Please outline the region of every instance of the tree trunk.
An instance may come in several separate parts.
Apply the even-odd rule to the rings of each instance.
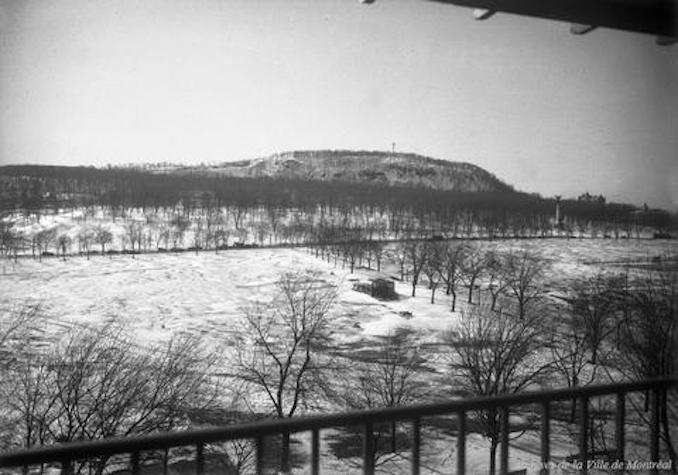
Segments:
[[[96,463],[95,467],[95,474],[97,475],[101,475],[103,474],[107,464],[108,458],[109,457],[100,457]],[[72,475],[73,471],[68,475]]]
[[[571,402],[570,412],[569,419],[569,423],[573,424],[576,420],[577,408],[577,400],[575,397]]]
[[[281,472],[287,474],[290,470],[290,434],[286,432],[282,435],[281,460]]]
[[[489,473],[489,475],[495,475],[496,471],[496,452],[498,444],[496,440],[492,439],[491,441],[490,450]]]
[[[163,470],[163,475],[168,475],[168,463],[169,453],[169,449],[165,448],[163,454],[162,466]]]
[[[663,427],[664,437],[665,442],[674,472],[678,466],[678,455],[672,443],[670,429],[670,424],[667,406],[668,402],[668,393],[664,390],[660,395],[660,411],[661,423]]]

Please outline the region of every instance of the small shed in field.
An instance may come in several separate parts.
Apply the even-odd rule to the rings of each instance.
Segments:
[[[391,280],[382,278],[373,278],[366,282],[358,282],[354,283],[353,288],[354,290],[371,295],[372,297],[384,300],[392,300],[397,298],[397,295],[395,291],[395,282]]]

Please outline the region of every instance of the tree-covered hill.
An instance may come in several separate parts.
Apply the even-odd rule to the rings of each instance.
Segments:
[[[496,180],[495,185],[476,191],[434,189],[420,184],[383,183],[375,180],[366,181],[335,179],[326,181],[290,176],[266,175],[241,177],[218,173],[206,173],[175,167],[161,174],[157,168],[148,170],[134,167],[105,168],[22,165],[0,167],[0,209],[10,211],[68,208],[84,206],[155,208],[174,208],[180,204],[183,210],[223,208],[297,210],[310,213],[343,213],[348,223],[354,223],[356,214],[404,216],[417,227],[426,222],[428,227],[455,234],[461,227],[476,234],[481,227],[486,235],[544,235],[558,226],[554,221],[555,200],[516,191],[487,174],[486,184]],[[676,230],[677,216],[662,210],[642,210],[630,205],[571,199],[562,201],[560,206],[562,225],[574,234],[594,225],[601,236],[614,234],[613,228],[630,236],[631,229],[650,228],[661,230]]]
[[[302,180],[339,181],[352,183],[418,187],[438,190],[468,192],[511,192],[513,188],[482,168],[469,163],[439,160],[417,154],[393,153],[374,151],[328,150],[317,150],[313,151],[292,151],[261,158],[219,164],[211,166],[195,166],[175,168],[172,172],[179,173],[196,173],[212,175],[257,178],[281,178]]]

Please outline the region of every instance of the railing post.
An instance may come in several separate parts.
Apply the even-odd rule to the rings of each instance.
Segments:
[[[412,464],[411,471],[412,475],[419,475],[420,471],[420,425],[421,423],[420,418],[415,418],[412,422],[412,451],[411,458]]]
[[[540,472],[543,475],[548,474],[550,470],[548,465],[550,461],[550,402],[548,400],[542,403],[541,412],[541,458],[542,468]]]
[[[168,475],[169,471],[168,472],[169,452],[169,448],[165,448],[163,451],[162,460],[162,474],[164,475]]]
[[[61,463],[61,475],[72,475],[73,470],[72,469],[72,460],[70,459],[64,459]]]
[[[205,471],[204,468],[204,443],[201,442],[196,445],[196,475],[203,475]]]
[[[457,475],[465,475],[465,449],[466,427],[466,416],[465,412],[459,412],[458,415],[458,423],[457,448]]]
[[[588,397],[585,396],[580,399],[580,415],[579,422],[580,426],[579,437],[579,461],[582,466],[581,473],[587,473],[588,449],[588,430],[589,422],[588,401]]]
[[[375,450],[374,445],[373,426],[371,422],[365,424],[364,428],[363,449],[363,473],[366,475],[374,475],[374,456]]]
[[[319,444],[320,446],[319,437],[319,429],[312,429],[312,440],[311,444],[312,448],[311,453],[311,461],[312,475],[319,475]]]
[[[616,459],[623,464],[625,456],[625,392],[618,392],[616,396],[615,434]],[[616,473],[624,473],[624,469],[619,469]]]
[[[659,407],[660,391],[657,387],[651,390],[650,413],[650,461],[657,463],[659,460]],[[650,473],[658,473],[658,469],[655,467]]]
[[[500,422],[500,474],[504,475],[508,474],[509,468],[509,445],[508,443],[510,430],[509,423],[509,411],[508,407],[501,407],[499,412]]]
[[[256,471],[257,475],[262,475],[264,470],[264,440],[261,436],[256,438]]]
[[[132,475],[139,475],[140,473],[140,455],[138,451],[136,451],[131,454],[131,469]]]

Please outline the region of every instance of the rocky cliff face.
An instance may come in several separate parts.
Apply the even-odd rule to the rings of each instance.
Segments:
[[[181,172],[203,173],[244,177],[274,177],[326,181],[344,181],[356,183],[372,183],[386,185],[411,186],[442,190],[449,190],[469,192],[486,191],[513,191],[512,187],[506,184],[484,169],[466,162],[450,162],[414,154],[356,151],[295,151],[273,155],[268,157],[221,164],[207,168],[186,167]]]

